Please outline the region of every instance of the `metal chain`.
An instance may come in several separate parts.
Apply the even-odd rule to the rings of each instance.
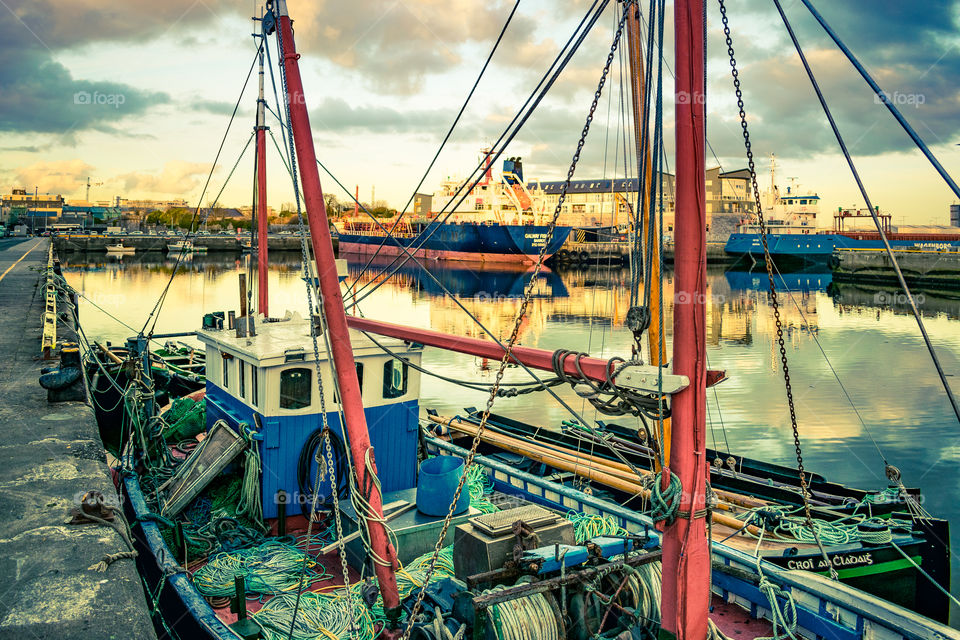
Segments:
[[[310,258],[306,240],[307,234],[302,213],[299,187],[296,174],[296,155],[292,133],[292,129],[288,127],[286,136],[290,154],[290,167],[297,212],[301,250],[302,270],[306,286],[311,340],[315,361],[315,369],[320,405],[320,411],[327,464],[327,474],[331,484],[331,491],[337,540],[342,540],[343,534],[335,467],[325,402],[325,397],[316,325],[314,321],[315,310],[323,313],[321,293],[317,290],[317,305],[314,307],[312,279],[309,272]],[[278,47],[278,53],[287,122],[291,123],[291,117],[286,70],[284,66],[285,54],[279,24],[276,28]],[[344,587],[349,608],[353,611],[353,595],[351,590],[345,544],[340,544],[339,551]],[[320,460],[315,458],[318,465],[313,493],[307,532],[307,548],[309,548],[319,492]],[[292,635],[295,624],[302,591],[302,572],[297,593],[297,599],[288,637]],[[350,618],[350,635],[354,637],[356,630],[353,614]],[[327,353],[331,353],[328,346]]]
[[[507,365],[509,361],[536,284],[536,276],[545,260],[546,249],[553,234],[595,113],[619,43],[627,16],[627,9],[635,0],[627,0],[592,103],[583,128],[565,181],[561,189],[556,207],[549,224],[547,238],[541,248],[536,265],[532,269],[532,276],[525,289],[524,296],[497,372],[495,381],[485,406],[484,412],[466,459],[463,472],[453,497],[433,551],[428,570],[411,611],[402,639],[408,639],[426,594],[426,588],[433,576],[437,560],[470,469],[472,465]]]
[[[838,576],[820,541],[819,536],[813,524],[809,501],[809,492],[803,462],[801,444],[786,350],[782,323],[773,270],[773,260],[769,250],[766,226],[762,209],[751,143],[749,135],[742,90],[724,0],[718,0],[737,103],[747,159],[753,190],[761,242],[763,247],[768,281],[769,293],[775,321],[777,338],[796,455],[801,493],[806,518],[817,544],[827,563],[831,576],[836,580]]]

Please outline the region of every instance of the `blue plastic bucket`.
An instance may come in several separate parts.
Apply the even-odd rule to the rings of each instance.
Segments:
[[[421,463],[419,470],[416,505],[418,510],[425,515],[436,516],[446,516],[464,469],[464,459],[457,457],[444,455],[431,458]],[[453,514],[461,513],[469,509],[469,487],[465,484]]]

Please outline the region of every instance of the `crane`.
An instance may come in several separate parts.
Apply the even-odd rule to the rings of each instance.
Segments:
[[[90,190],[91,186],[102,186],[104,182],[100,181],[91,183],[91,179],[88,175],[86,185],[86,197],[85,199],[88,204],[90,201]]]

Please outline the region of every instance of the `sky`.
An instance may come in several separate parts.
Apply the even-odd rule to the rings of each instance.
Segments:
[[[96,0],[0,0],[0,192],[16,186],[83,200],[88,175],[92,181],[91,200],[182,198],[193,204],[246,205],[252,200],[253,148],[244,149],[254,124],[256,76],[241,91],[256,54],[251,15],[260,15],[261,3],[220,0],[129,0],[119,3]],[[347,189],[402,209],[417,186],[487,58],[517,0],[289,0],[317,156]],[[830,213],[840,206],[862,206],[862,201],[772,2],[742,0],[730,4],[728,14],[761,187],[769,184],[769,154],[776,153],[780,186],[790,179],[823,197],[821,226],[830,224]],[[820,1],[817,8],[894,100],[949,173],[960,174],[960,6],[960,0],[908,3],[885,0]],[[798,0],[783,3],[874,201],[900,224],[946,224],[954,195]],[[420,191],[432,194],[446,177],[470,174],[482,148],[497,139],[590,6],[586,0],[520,0],[487,72]],[[614,37],[617,2],[612,2],[554,87],[507,150],[506,156],[523,156],[527,179],[558,180],[565,176]],[[747,166],[718,7],[708,3],[708,142],[708,164],[731,170]],[[575,177],[624,177],[621,143],[622,56],[615,58]],[[293,199],[290,179],[271,140],[268,203],[277,208]],[[664,138],[668,155],[673,151],[673,82],[664,75]],[[673,67],[672,4],[667,2],[665,62]],[[348,199],[329,175],[320,173],[325,191]],[[271,135],[282,145],[279,123],[270,116]],[[267,103],[275,106],[268,70]],[[276,63],[275,40],[270,40],[272,63]]]

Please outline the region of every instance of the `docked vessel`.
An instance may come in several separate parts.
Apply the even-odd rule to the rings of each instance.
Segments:
[[[632,312],[636,348],[630,360],[519,346],[516,341],[540,271],[555,239],[557,212],[541,226],[544,240],[526,255],[535,262],[508,340],[468,338],[345,314],[287,3],[267,2],[260,45],[276,33],[291,145],[296,151],[309,229],[302,256],[310,316],[267,314],[266,252],[258,253],[259,304],[240,273],[240,310],[206,313],[196,335],[205,347],[204,389],[189,396],[206,407],[204,423],[193,437],[179,428],[184,417],[158,407],[147,349],[152,330],[128,341],[124,445],[117,473],[143,573],[162,629],[171,638],[418,638],[571,639],[660,637],[684,640],[723,639],[727,633],[855,640],[870,638],[929,640],[960,637],[933,619],[945,617],[950,572],[943,546],[948,524],[927,514],[889,466],[890,489],[852,490],[806,472],[711,451],[706,459],[706,391],[725,376],[706,369],[704,102],[685,98],[705,86],[705,13],[700,0],[676,0],[676,117],[677,152],[676,290],[689,293],[688,303],[674,305],[671,364],[656,329],[664,302],[659,265],[651,263],[646,327]],[[572,431],[555,437],[491,413],[508,363],[553,373],[556,378],[534,382],[533,392],[567,384],[599,410],[632,422],[628,428],[579,420]],[[500,362],[485,410],[457,419],[421,413],[419,391],[426,347],[471,354]],[[573,171],[622,35],[629,43],[635,83],[664,45],[663,34],[643,36],[638,4],[626,1],[569,176]],[[602,5],[588,9],[580,42],[604,12]],[[258,119],[258,170],[264,169],[262,107]],[[257,203],[265,208],[266,183],[259,175]],[[639,361],[645,331],[652,363]],[[581,441],[606,454],[596,457],[580,450]],[[642,97],[633,92],[634,118],[641,114]],[[654,224],[644,227],[650,247],[658,232]],[[663,23],[654,3],[647,24]],[[524,460],[544,465],[537,474]],[[853,578],[874,595],[852,587]]]
[[[137,251],[135,247],[124,246],[123,242],[119,240],[119,242],[115,244],[111,244],[107,245],[106,249],[108,254],[127,255],[133,254]]]
[[[166,246],[168,253],[190,254],[199,253],[206,253],[208,249],[206,246],[200,245],[196,245],[193,240],[185,239],[170,243]]]
[[[789,226],[772,227],[778,230],[768,234],[768,245],[770,254],[773,258],[793,259],[822,262],[828,261],[835,250],[883,250],[885,246],[879,232],[866,230],[847,231],[843,229],[843,221],[852,218],[872,218],[868,211],[852,209],[841,209],[835,216],[835,225],[832,231],[811,231],[805,227]],[[884,226],[884,233],[891,247],[896,250],[937,251],[960,251],[960,228],[955,231],[945,230],[939,234],[926,231],[913,233],[893,231],[890,222],[890,215],[877,212]],[[765,255],[759,232],[744,230],[731,235],[725,246],[725,252],[732,257],[749,257],[760,259]],[[756,223],[749,223],[746,229],[756,229]]]
[[[403,214],[377,222],[356,218],[337,222],[340,252],[349,254],[397,256],[409,253],[419,258],[487,263],[533,263],[544,246],[548,259],[562,247],[571,230],[565,227],[550,228],[546,225],[543,200],[534,197],[523,182],[522,163],[519,157],[505,160],[501,180],[492,177],[491,160],[487,153],[484,177],[472,185],[453,180],[446,181],[434,197],[436,210],[425,216],[409,216]]]
[[[868,209],[842,208],[833,215],[833,230],[817,229],[817,216],[821,205],[818,193],[797,191],[794,186],[788,186],[786,194],[780,195],[774,183],[775,166],[771,164],[771,187],[767,194],[767,203],[764,209],[769,254],[775,259],[827,262],[835,250],[885,249],[880,233],[875,230],[852,230],[846,227],[851,221],[866,220],[872,227],[873,217]],[[891,222],[893,216],[878,209],[875,213],[892,248],[901,250],[950,251],[960,250],[960,228],[953,230],[948,228],[939,233],[925,229],[915,232],[895,230]],[[730,257],[759,259],[765,257],[758,221],[752,218],[742,220],[735,233],[731,234],[725,245],[725,251]]]

